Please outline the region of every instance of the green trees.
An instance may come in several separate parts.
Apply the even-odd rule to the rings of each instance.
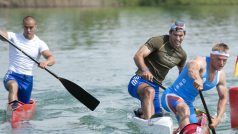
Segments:
[[[238,5],[238,1],[236,0],[120,0],[121,3],[122,1],[122,5],[127,6],[137,5],[142,6],[155,6],[172,5]]]

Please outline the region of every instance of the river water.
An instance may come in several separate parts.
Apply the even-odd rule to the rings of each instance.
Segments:
[[[80,8],[28,9],[0,9],[0,29],[15,32],[22,32],[21,22],[23,17],[27,15],[34,15],[38,20],[38,31],[37,35],[47,43],[54,54],[57,62],[54,66],[49,68],[51,71],[60,76],[76,83],[82,87],[88,92],[100,100],[100,104],[95,111],[91,111],[68,93],[61,83],[46,71],[36,68],[34,72],[34,87],[32,96],[37,102],[37,109],[36,114],[32,120],[26,123],[26,127],[20,129],[12,130],[10,124],[5,121],[5,113],[7,98],[7,94],[1,81],[0,85],[1,92],[0,99],[0,134],[40,134],[44,133],[57,134],[74,134],[78,133],[93,134],[130,134],[144,133],[132,121],[132,110],[140,106],[138,101],[130,96],[127,91],[127,85],[129,80],[137,69],[133,61],[133,57],[138,48],[150,37],[168,33],[169,26],[175,20],[179,19],[186,21],[187,33],[183,45],[188,55],[188,59],[194,58],[198,55],[204,56],[208,55],[213,44],[219,42],[224,42],[230,45],[231,51],[231,56],[225,68],[228,88],[237,85],[237,80],[233,79],[234,64],[238,48],[237,42],[238,36],[238,16],[236,15],[238,8],[234,6],[206,6],[204,7],[194,7],[134,8]],[[0,49],[1,54],[0,59],[1,64],[0,71],[0,81],[2,79],[7,70],[8,62],[8,44],[1,42]],[[217,100],[218,99],[216,90],[212,90],[204,93],[205,99],[209,108],[211,115],[215,115]],[[228,104],[226,113],[223,121],[216,130],[219,134],[228,133],[238,133],[230,128],[230,109]],[[169,86],[174,80],[178,73],[177,69],[173,68],[169,73],[163,83],[165,87]],[[203,106],[199,97],[197,97],[195,104],[198,108],[203,109]]]

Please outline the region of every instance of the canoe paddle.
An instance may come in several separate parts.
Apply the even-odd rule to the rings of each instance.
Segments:
[[[72,95],[92,111],[99,105],[100,101],[98,100],[90,94],[84,90],[84,89],[73,82],[58,76],[46,68],[44,68],[45,70],[59,80],[63,85],[71,94]],[[0,34],[1,37],[7,41],[7,42],[20,51],[29,58],[39,65],[40,63],[26,53],[18,47],[12,42],[2,35]]]
[[[199,90],[199,94],[203,104],[204,108],[206,112],[206,116],[207,114],[209,124],[212,124],[211,116],[210,116],[206,103],[201,90]],[[209,128],[211,129],[213,134],[217,134],[216,133],[214,128]]]
[[[160,87],[164,90],[166,90],[166,88],[161,84],[162,83],[157,80],[158,79],[153,78],[153,81]]]
[[[209,124],[212,124],[212,122],[210,114],[206,104],[205,100],[201,91],[202,90],[199,90],[199,94],[203,104],[204,108],[206,112],[206,116],[207,114]],[[163,90],[167,90],[166,89],[157,79],[153,78],[153,82],[154,80],[160,88],[161,87]],[[215,129],[211,128],[213,129],[211,129],[213,134],[216,134]]]

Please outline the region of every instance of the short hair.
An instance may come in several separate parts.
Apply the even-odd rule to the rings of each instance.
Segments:
[[[34,20],[36,25],[37,23],[37,22],[35,18],[36,17],[30,16],[25,16],[23,19],[23,25],[26,21],[30,20]]]
[[[212,51],[219,51],[220,52],[229,53],[229,46],[227,44],[223,43],[219,43],[215,44],[212,48]]]

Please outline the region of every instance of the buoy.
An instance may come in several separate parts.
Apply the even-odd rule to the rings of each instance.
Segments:
[[[238,128],[238,87],[231,87],[229,91],[229,95],[230,109],[230,116],[231,124],[231,128]]]

